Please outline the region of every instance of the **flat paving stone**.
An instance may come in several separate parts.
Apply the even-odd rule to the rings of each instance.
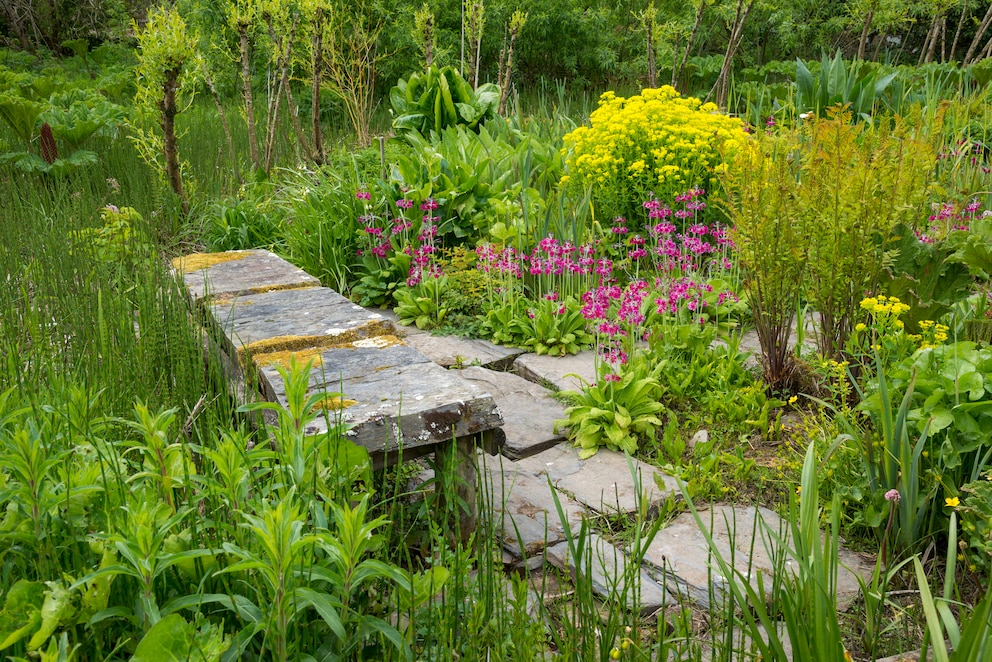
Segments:
[[[539,556],[543,550],[566,540],[566,526],[574,534],[579,531],[585,512],[582,505],[564,495],[558,495],[565,523],[558,512],[552,489],[546,478],[518,469],[512,461],[489,455],[483,455],[480,488],[491,507],[492,516],[501,521],[503,547],[517,563]]]
[[[508,368],[513,362],[515,358],[523,354],[523,350],[494,344],[488,340],[460,338],[456,336],[442,336],[425,333],[410,333],[405,336],[406,341],[436,363],[445,367],[479,366],[501,370]]]
[[[173,268],[182,279],[192,298],[198,300],[208,297],[231,297],[282,289],[292,289],[320,286],[319,280],[271,252],[266,250],[247,250],[207,254],[201,253],[178,257],[173,260]]]
[[[581,390],[586,383],[595,383],[598,378],[596,371],[596,351],[588,350],[578,354],[559,357],[529,353],[517,357],[513,364],[513,371],[528,380],[541,384],[548,384],[555,390]]]
[[[668,605],[676,603],[676,599],[641,568],[631,568],[626,554],[594,532],[590,532],[585,542],[583,557],[579,559],[573,558],[568,542],[561,542],[546,551],[548,562],[571,573],[574,578],[581,574],[589,578],[596,595],[608,601],[618,602],[631,611],[638,610],[643,614],[652,613]]]
[[[475,366],[456,371],[462,378],[478,386],[492,395],[503,417],[506,440],[502,454],[514,460],[531,455],[555,445],[563,436],[554,432],[555,421],[564,417],[564,406],[548,394],[546,389],[514,374]]]
[[[758,576],[763,574],[764,587],[770,587],[774,573],[776,560],[787,569],[795,566],[794,560],[772,540],[766,527],[756,520],[757,514],[775,536],[781,536],[788,545],[787,525],[776,513],[763,507],[718,505],[709,510],[700,512],[703,523],[711,533],[718,552],[724,560],[750,579],[753,587],[757,588]],[[657,582],[667,576],[669,587],[705,608],[710,605],[710,590],[720,600],[728,587],[727,579],[720,574],[719,567],[712,558],[706,541],[691,513],[683,513],[658,533],[644,554],[644,568]],[[855,572],[867,580],[873,569],[856,554],[841,547],[838,555],[837,592],[838,609],[844,612],[858,595],[859,587]]]
[[[578,501],[596,512],[612,512],[631,513],[637,510],[640,497],[646,499],[649,505],[653,505],[679,491],[675,479],[656,468],[633,458],[628,459],[623,453],[602,449],[594,456],[585,460],[579,459],[578,450],[570,443],[563,443],[519,461],[520,468],[536,473],[546,475],[559,490],[569,493]],[[641,496],[635,487],[634,474],[639,477]],[[662,488],[655,480],[661,480]],[[635,473],[631,472],[631,464]]]
[[[349,426],[345,433],[348,438],[373,453],[397,453],[401,444],[404,449],[430,446],[497,428],[502,422],[499,411],[492,397],[477,386],[462,379],[456,374],[426,360],[410,364],[396,364],[400,352],[383,352],[380,367],[342,379],[312,371],[307,393],[324,392],[339,394],[327,400],[328,416],[318,416],[305,430],[307,434],[320,434],[339,421]],[[267,372],[269,396],[273,401],[286,404],[285,383],[277,371]],[[364,357],[354,359],[360,365],[371,365],[373,361],[366,351]]]
[[[282,290],[227,299],[214,299],[211,305],[212,313],[223,331],[231,352],[250,350],[253,354],[327,346],[363,338],[395,333],[394,325],[379,314],[367,311],[329,288],[315,287],[301,290]]]

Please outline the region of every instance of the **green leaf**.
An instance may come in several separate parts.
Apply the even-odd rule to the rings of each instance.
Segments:
[[[41,611],[44,600],[45,586],[40,582],[29,582],[25,580],[19,580],[11,587],[6,596],[3,609],[0,613],[0,650],[4,650],[36,631],[42,620]]]
[[[65,621],[67,616],[71,614],[71,593],[59,582],[48,582],[49,589],[45,594],[45,598],[41,610],[41,626],[28,643],[28,650],[35,650],[43,646],[59,625]]]

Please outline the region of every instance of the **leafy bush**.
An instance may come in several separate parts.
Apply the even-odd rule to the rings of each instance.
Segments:
[[[401,79],[389,94],[394,118],[392,124],[393,128],[402,131],[414,131],[427,137],[431,132],[439,134],[448,127],[461,126],[475,130],[484,122],[495,115],[500,96],[500,87],[491,83],[486,83],[473,90],[454,67],[447,66],[440,69],[432,66],[423,74],[413,74],[406,80]]]
[[[747,138],[740,120],[720,114],[716,106],[692,97],[682,97],[670,85],[655,89],[644,89],[640,95],[625,98],[608,91],[601,96],[599,107],[590,117],[590,126],[579,127],[564,137],[566,153],[566,175],[561,179],[578,195],[591,188],[598,215],[606,218],[617,215],[633,219],[641,202],[653,198],[668,200],[694,186],[709,189],[724,160],[732,157],[738,145]]]

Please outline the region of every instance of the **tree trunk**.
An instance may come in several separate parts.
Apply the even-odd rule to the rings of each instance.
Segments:
[[[320,118],[320,98],[322,66],[323,9],[317,9],[314,25],[312,63],[313,71],[311,106],[312,122],[313,152],[314,162],[321,166],[324,162],[324,150],[322,142],[322,130]]]
[[[683,78],[685,68],[706,8],[706,0],[701,0],[696,14],[695,21],[680,62],[677,69],[673,70],[672,86],[681,92],[683,91]]]
[[[233,139],[222,103],[211,76],[210,76],[205,64],[201,59],[201,70],[204,80],[207,85],[215,104],[225,137],[232,166],[240,184],[244,183],[238,163],[237,156],[233,142]]]
[[[977,30],[970,45],[965,57],[962,61],[962,65],[966,66],[973,63],[972,58],[978,48],[982,38],[992,19],[992,5],[991,3]]]
[[[863,60],[868,37],[874,16],[874,11],[870,10],[867,15],[863,29],[860,37],[857,55],[857,60]]]
[[[941,47],[940,54],[941,62],[946,62],[946,35],[947,29],[946,20],[946,16],[941,17],[940,30]]]
[[[877,62],[879,58],[880,52],[888,36],[888,32],[883,32],[880,36],[873,55],[872,60]]]
[[[500,82],[502,87],[498,109],[499,115],[504,115],[510,87],[513,62],[513,57],[515,42],[518,35],[518,30],[511,28],[503,76]]]
[[[655,61],[655,56],[653,44],[653,19],[646,21],[646,43],[647,53],[648,79],[649,87],[653,88],[657,87],[657,81]]]
[[[18,8],[12,0],[10,3],[4,3],[3,8],[3,12],[20,45],[22,51],[29,52],[33,52],[32,44],[28,39],[24,21],[18,13]],[[22,14],[26,15],[31,13],[31,4],[20,7]]]
[[[175,130],[175,117],[177,113],[176,94],[181,67],[177,67],[165,72],[165,79],[163,85],[163,98],[160,104],[160,109],[162,117],[163,141],[163,148],[166,164],[166,175],[172,189],[180,199],[184,216],[189,214],[189,205],[185,193],[182,180]]]
[[[240,52],[241,56],[243,93],[245,105],[249,150],[253,170],[259,170],[261,166],[257,137],[254,113],[254,102],[251,82],[250,47],[247,24],[240,24],[238,28],[240,43]]]
[[[963,7],[959,19],[949,55],[949,60],[954,60],[954,56],[958,43],[965,19],[968,14],[968,8],[969,0],[964,0]]]
[[[744,26],[747,18],[756,0],[748,0],[745,5],[745,0],[738,0],[735,16],[724,61],[717,79],[713,87],[707,96],[707,101],[716,94],[714,101],[719,107],[724,108],[729,90],[729,77],[733,59],[742,39]]]
[[[918,59],[917,66],[921,66],[925,62],[929,62],[932,56],[937,37],[937,31],[939,27],[939,17],[934,17],[926,37],[924,44],[921,48],[920,55]]]
[[[272,22],[271,16],[267,17],[268,28],[271,41],[276,49],[284,43],[285,47],[276,62],[276,67],[279,72],[274,83],[275,91],[271,94],[268,107],[266,140],[264,164],[264,171],[267,175],[271,170],[274,158],[275,139],[280,107],[280,100],[283,93],[284,84],[288,79],[288,68],[291,62],[291,48],[295,37],[295,33],[300,15],[296,14],[288,35],[283,42],[277,40]]]

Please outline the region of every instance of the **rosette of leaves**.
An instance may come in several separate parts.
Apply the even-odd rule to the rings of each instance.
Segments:
[[[569,354],[576,354],[583,349],[593,345],[595,337],[587,331],[587,321],[583,315],[579,304],[572,296],[561,302],[542,299],[518,320],[518,327],[525,337],[523,346],[530,348],[539,355],[563,356]]]
[[[568,428],[567,436],[579,449],[580,458],[585,459],[594,456],[601,447],[633,454],[637,449],[640,440],[652,440],[663,423],[659,416],[666,408],[659,400],[661,391],[659,383],[652,375],[645,356],[638,352],[618,375],[602,374],[598,383],[588,385],[580,391],[563,391],[558,394],[572,405],[565,410],[566,418],[557,420],[554,429]]]
[[[397,288],[393,294],[398,305],[393,309],[399,318],[398,323],[405,326],[414,324],[421,330],[440,327],[448,311],[442,299],[447,286],[447,280],[445,276],[435,277],[429,277],[414,286],[404,286]]]
[[[500,96],[500,87],[491,83],[486,83],[473,90],[456,69],[450,66],[439,68],[431,66],[423,73],[415,73],[405,80],[401,79],[389,94],[394,118],[391,126],[398,131],[414,131],[426,136],[432,131],[438,134],[447,127],[461,125],[474,130],[482,123],[495,115]]]

